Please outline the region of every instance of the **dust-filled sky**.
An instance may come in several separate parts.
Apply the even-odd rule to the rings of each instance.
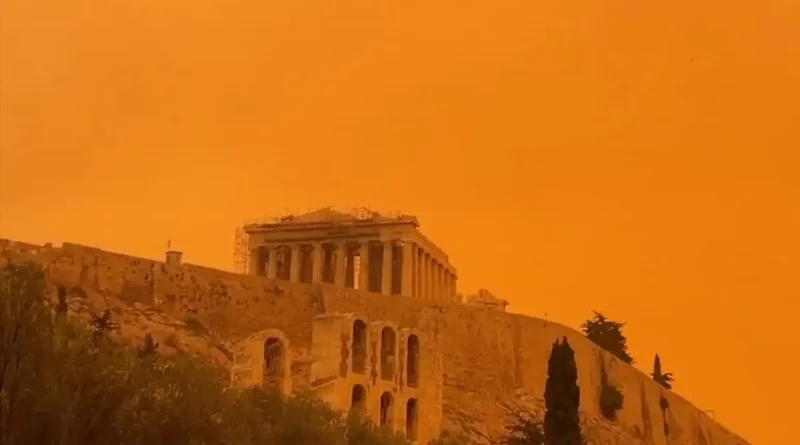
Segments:
[[[799,337],[792,325],[800,307],[800,4],[794,0],[729,1],[519,0],[382,0],[91,0],[2,0],[1,7],[0,229],[2,237],[40,243],[69,241],[160,259],[169,238],[191,263],[231,269],[234,228],[246,219],[324,205],[367,205],[417,214],[424,232],[447,251],[459,272],[462,293],[485,287],[511,302],[513,311],[557,320],[576,327],[596,309],[624,322],[636,364],[649,373],[656,351],[676,378],[675,390],[757,445],[786,443],[797,416],[796,354]]]

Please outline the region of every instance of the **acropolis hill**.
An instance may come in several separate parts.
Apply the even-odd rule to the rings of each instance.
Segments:
[[[243,227],[247,237],[246,274],[226,272],[183,263],[180,252],[169,251],[164,263],[72,244],[38,246],[0,239],[0,255],[7,261],[33,260],[41,265],[53,287],[67,291],[70,311],[85,318],[109,308],[121,326],[118,334],[123,341],[140,342],[149,331],[167,352],[182,351],[202,356],[230,370],[232,385],[272,385],[284,393],[310,390],[340,410],[361,410],[379,424],[397,431],[424,445],[444,430],[466,433],[477,444],[503,437],[510,407],[527,409],[541,419],[548,358],[554,340],[566,336],[575,351],[578,366],[583,430],[589,444],[644,444],[747,445],[746,441],[723,427],[680,396],[661,387],[648,376],[596,346],[577,331],[550,321],[505,312],[506,303],[485,290],[464,299],[456,292],[458,272],[444,251],[420,233],[418,219],[412,216],[358,215],[323,209],[311,213]],[[601,416],[599,398],[602,372],[624,393],[624,405],[613,422]],[[668,400],[668,408],[662,408],[661,398]]]

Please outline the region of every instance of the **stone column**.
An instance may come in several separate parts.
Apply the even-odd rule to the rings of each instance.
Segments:
[[[433,263],[430,253],[425,253],[425,280],[422,285],[425,287],[425,299],[428,300],[431,298],[432,282],[433,275],[431,273],[433,269],[430,264]]]
[[[335,255],[335,273],[334,282],[336,286],[341,287],[345,287],[346,281],[346,274],[347,252],[347,246],[346,242],[341,242],[337,247]]]
[[[248,269],[248,275],[259,275],[260,269],[261,269],[262,253],[263,247],[258,247],[260,248],[250,249],[250,255]]]
[[[388,296],[392,296],[392,274],[393,252],[393,241],[387,241],[383,243],[382,268],[381,274],[382,282],[381,293]]]
[[[268,251],[267,278],[272,279],[276,279],[277,275],[277,246],[269,246]]]
[[[300,245],[291,245],[290,271],[290,282],[300,282],[300,264],[301,250]]]
[[[432,258],[431,265],[431,292],[430,299],[435,300],[439,300],[440,284],[439,263]]]
[[[313,263],[312,268],[312,283],[318,283],[322,282],[324,253],[323,246],[324,245],[320,242],[313,245],[312,259]]]
[[[363,240],[360,245],[359,252],[359,266],[358,289],[364,291],[368,291],[369,287],[369,242]]]
[[[450,275],[447,271],[447,267],[442,268],[442,295],[441,300],[450,300]]]
[[[403,241],[402,254],[402,274],[401,295],[409,296],[409,297],[414,295],[413,288],[413,273],[414,253],[413,244],[409,241]]]
[[[457,277],[454,273],[452,276],[451,293],[451,299],[455,301],[456,299],[457,301]]]
[[[418,292],[417,294],[418,298],[425,298],[426,293],[426,289],[425,284],[427,275],[426,272],[425,252],[423,248],[420,248],[419,250],[417,270],[418,272],[418,284],[417,288]]]
[[[447,293],[445,277],[445,268],[443,264],[439,264],[438,270],[439,284],[439,294],[436,299],[443,300],[447,300]]]

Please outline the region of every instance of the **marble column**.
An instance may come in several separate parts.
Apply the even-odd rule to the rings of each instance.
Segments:
[[[300,282],[301,246],[299,245],[291,245],[290,271],[290,282]]]
[[[425,252],[420,246],[417,246],[417,264],[414,265],[414,273],[417,278],[416,284],[414,282],[415,288],[414,296],[421,299],[424,294],[422,284],[422,278],[424,274]]]
[[[312,258],[313,263],[312,268],[312,283],[318,283],[322,282],[323,273],[323,269],[324,253],[323,244],[320,242],[313,245]]]
[[[433,289],[432,285],[433,281],[432,267],[434,260],[430,254],[426,254],[425,263],[425,279],[424,283],[425,293],[425,299],[427,300],[432,298],[433,293]]]
[[[431,264],[431,292],[430,299],[435,300],[439,300],[440,284],[440,276],[439,271],[440,267],[438,261],[432,259]]]
[[[413,244],[409,241],[403,241],[402,250],[402,281],[400,294],[411,297],[413,294],[413,273],[414,253]]]
[[[388,296],[392,296],[392,283],[393,279],[392,274],[393,252],[393,241],[385,241],[383,245],[382,266],[381,277],[382,284],[381,289],[381,293]]]
[[[447,271],[447,267],[442,269],[442,300],[450,300],[450,272]]]
[[[335,255],[335,275],[334,282],[336,286],[341,287],[345,287],[346,283],[346,275],[347,253],[347,245],[345,242],[341,242],[337,247]]]
[[[267,278],[272,279],[276,279],[277,275],[277,266],[278,254],[277,256],[278,251],[276,246],[269,246],[268,249]]]
[[[451,293],[451,299],[455,301],[457,301],[457,275],[453,274],[452,276]]]
[[[369,291],[369,242],[365,241],[362,241],[359,248],[359,266],[358,289],[364,291]]]
[[[251,249],[249,255],[250,255],[249,259],[248,272],[249,275],[261,275],[261,267],[263,259],[262,252],[264,247],[258,247],[260,248]]]

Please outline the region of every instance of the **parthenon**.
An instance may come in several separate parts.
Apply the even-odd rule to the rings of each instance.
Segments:
[[[390,216],[364,210],[360,213],[344,213],[326,207],[306,214],[284,217],[272,222],[249,224],[243,227],[248,238],[249,258],[248,273],[296,282],[311,283],[327,283],[389,295],[399,295],[430,300],[456,300],[457,273],[445,253],[418,230],[419,222],[415,216],[407,215]]]

